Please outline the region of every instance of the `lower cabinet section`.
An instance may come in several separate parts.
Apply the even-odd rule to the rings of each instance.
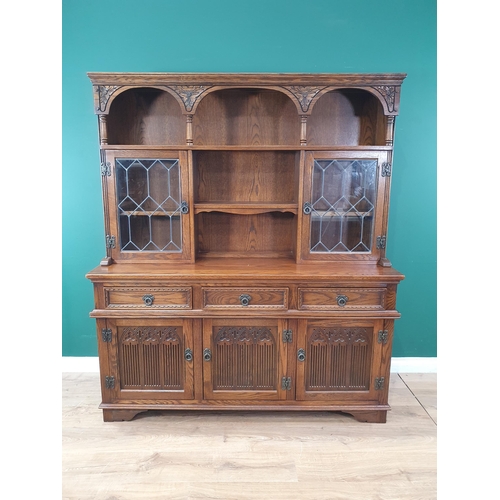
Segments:
[[[307,319],[260,318],[252,317],[185,319],[172,318],[98,319],[99,351],[104,417],[106,421],[132,419],[137,413],[153,409],[260,409],[345,411],[361,421],[385,422],[387,409],[387,388],[389,377],[390,350],[393,320]]]

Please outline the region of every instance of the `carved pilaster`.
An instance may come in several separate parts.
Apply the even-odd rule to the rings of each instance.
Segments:
[[[307,115],[301,115],[301,123],[300,140],[300,144],[302,145],[306,145],[307,143],[307,119]]]
[[[288,87],[284,87],[288,90],[295,96],[298,101],[303,112],[307,112],[311,103],[314,98],[319,92],[325,88],[324,86],[292,86]]]
[[[189,114],[186,119],[187,125],[186,137],[186,141],[187,145],[193,145],[193,136],[192,125],[193,115]]]
[[[396,117],[392,115],[387,117],[387,119],[386,140],[385,141],[387,146],[393,146],[394,128],[395,118]]]
[[[107,115],[100,114],[99,117],[99,128],[100,144],[103,145],[107,145],[108,143],[107,128]]]
[[[177,94],[182,101],[187,112],[191,112],[196,102],[201,95],[210,87],[208,86],[185,86],[175,85],[168,87],[172,90]]]

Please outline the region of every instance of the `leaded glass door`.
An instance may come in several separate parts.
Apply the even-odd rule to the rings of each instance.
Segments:
[[[135,152],[108,152],[108,186],[113,193],[111,197],[109,233],[106,242],[115,261],[133,259],[137,261],[146,261],[162,259],[190,259],[190,244],[189,231],[190,213],[188,199],[188,187],[186,171],[187,153],[178,151],[148,152]]]
[[[384,178],[380,174],[380,166],[383,162],[386,153],[372,152],[358,152],[354,154],[346,152],[313,152],[306,154],[306,173],[304,181],[304,193],[302,211],[303,222],[302,227],[302,258],[321,260],[375,260],[379,258],[379,249],[376,244],[377,236],[382,236]]]

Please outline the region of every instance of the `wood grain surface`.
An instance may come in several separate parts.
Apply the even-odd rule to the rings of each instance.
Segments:
[[[62,396],[62,498],[66,500],[207,499],[332,500],[404,500],[409,499],[430,500],[436,498],[436,374],[391,374],[389,402],[392,410],[385,425],[360,423],[348,415],[324,412],[198,412],[178,411],[141,413],[131,422],[103,422],[100,404],[99,374],[91,373],[63,373]]]

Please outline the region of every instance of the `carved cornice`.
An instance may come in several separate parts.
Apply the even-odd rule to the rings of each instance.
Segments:
[[[290,86],[286,87],[283,87],[292,93],[298,101],[300,105],[303,112],[307,112],[311,103],[314,98],[319,92],[325,88],[324,86]]]
[[[184,86],[178,85],[174,85],[168,87],[177,94],[182,101],[187,112],[191,112],[195,104],[198,99],[210,86],[197,85],[188,85]]]

